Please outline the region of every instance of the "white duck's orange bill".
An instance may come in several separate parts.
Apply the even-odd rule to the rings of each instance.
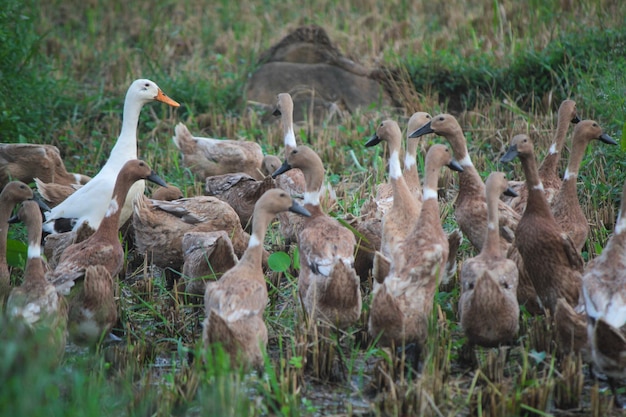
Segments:
[[[179,107],[180,105],[179,103],[173,100],[163,93],[161,89],[159,89],[158,92],[157,97],[156,95],[155,100],[157,100],[167,104],[174,107]]]

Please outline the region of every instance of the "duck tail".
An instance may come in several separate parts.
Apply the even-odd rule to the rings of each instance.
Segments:
[[[176,146],[182,153],[186,154],[194,152],[196,143],[193,137],[188,129],[185,124],[181,123],[176,124],[175,131],[175,136],[172,137],[173,141]]]

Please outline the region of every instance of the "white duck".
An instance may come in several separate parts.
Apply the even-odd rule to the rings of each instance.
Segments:
[[[108,204],[112,197],[114,186],[119,172],[126,162],[137,158],[137,129],[140,112],[144,104],[153,101],[160,101],[174,107],[178,107],[179,103],[166,96],[154,82],[146,79],[138,79],[133,82],[127,92],[124,105],[123,121],[121,132],[107,162],[92,180],[72,194],[68,198],[45,214],[46,220],[43,225],[43,230],[48,233],[59,233],[77,229],[86,220],[93,229],[97,229],[107,210]],[[145,181],[139,181],[131,187],[120,217],[120,224],[124,223],[132,213],[132,203],[136,195],[142,194],[145,188]]]

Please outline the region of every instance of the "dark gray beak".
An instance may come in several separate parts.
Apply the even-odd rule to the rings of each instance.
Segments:
[[[272,178],[276,178],[278,175],[283,174],[283,173],[288,171],[292,168],[286,160],[285,160],[281,166],[272,174]]]
[[[32,200],[36,202],[42,210],[46,211],[50,211],[51,209],[41,198],[37,193],[34,193],[33,199]]]
[[[518,197],[518,193],[515,192],[512,188],[508,187],[504,190],[503,194],[510,197]]]
[[[295,213],[302,215],[306,217],[310,217],[311,215],[309,211],[299,204],[294,200],[293,199],[292,204],[292,205],[288,210]]]
[[[513,146],[510,146],[506,153],[501,157],[500,162],[507,163],[507,162],[511,162],[519,153],[516,145],[511,145]]]
[[[448,165],[448,166],[451,170],[459,172],[463,172],[464,170],[460,164],[459,163],[459,162],[453,159]]]
[[[273,111],[272,115],[275,116],[280,116],[282,115],[281,111],[277,108]]]
[[[367,142],[365,143],[365,147],[371,147],[376,145],[380,143],[381,141],[380,136],[379,138],[377,134],[374,134],[373,136],[369,138]]]
[[[415,138],[420,137],[427,134],[434,133],[434,131],[431,127],[431,122],[429,122],[424,125],[409,135],[409,138]]]
[[[604,143],[613,145],[617,145],[617,143],[613,138],[608,135],[604,133],[601,136],[600,134],[599,140],[600,140]]]

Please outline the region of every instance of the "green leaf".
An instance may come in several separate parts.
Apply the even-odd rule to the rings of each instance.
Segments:
[[[28,248],[26,244],[18,240],[8,239],[7,242],[7,262],[9,266],[16,267],[24,268],[27,255]]]
[[[293,261],[294,267],[296,270],[300,270],[300,260],[299,249],[296,245],[293,250]]]
[[[622,128],[621,142],[620,145],[622,151],[626,151],[626,122],[625,122]]]
[[[291,259],[287,253],[280,251],[271,254],[268,259],[268,265],[270,269],[276,272],[284,272],[288,270],[291,264]]]

